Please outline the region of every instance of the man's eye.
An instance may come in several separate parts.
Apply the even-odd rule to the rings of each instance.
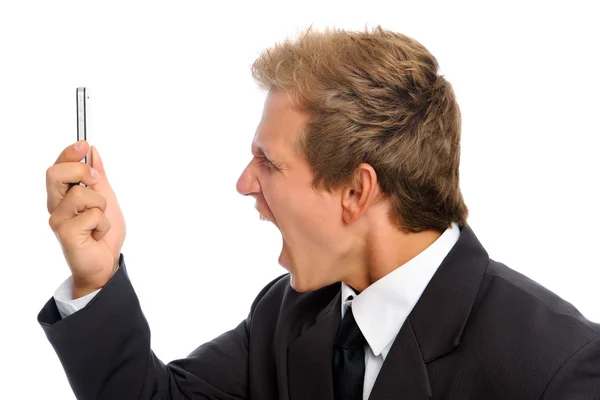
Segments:
[[[260,164],[265,166],[270,169],[274,169],[275,167],[273,163],[271,161],[264,157],[260,157],[259,159]]]

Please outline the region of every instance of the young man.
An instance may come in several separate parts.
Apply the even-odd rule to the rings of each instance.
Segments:
[[[253,157],[236,183],[239,193],[255,197],[257,211],[280,230],[283,243],[279,262],[289,273],[266,285],[252,305],[248,317],[236,328],[197,348],[187,358],[164,365],[150,350],[150,331],[127,275],[121,247],[125,238],[125,222],[96,148],[92,148],[93,168],[78,162],[89,149],[84,141],[64,150],[47,174],[49,222],[61,244],[72,274],[37,317],[63,365],[75,394],[81,399],[337,399],[600,399],[600,326],[585,319],[575,308],[549,291],[497,261],[491,260],[466,221],[468,212],[459,188],[460,112],[450,85],[438,72],[437,60],[412,38],[378,28],[370,32],[308,31],[296,41],[286,41],[264,52],[253,65],[254,79],[268,91],[263,115],[252,143]],[[68,181],[88,184],[69,188]]]

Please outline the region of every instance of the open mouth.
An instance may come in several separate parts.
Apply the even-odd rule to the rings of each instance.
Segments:
[[[269,222],[273,224],[274,226],[278,227],[278,225],[270,218],[266,216],[259,211],[258,213],[259,215],[260,220],[265,222]]]
[[[261,221],[269,221],[270,223],[270,219],[265,216],[260,209],[263,208],[259,206],[258,201],[257,201],[255,205],[255,208],[259,215],[259,217]]]

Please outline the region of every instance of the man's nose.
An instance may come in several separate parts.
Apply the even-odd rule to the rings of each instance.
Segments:
[[[251,166],[252,160],[245,168],[242,172],[236,184],[236,190],[242,195],[246,196],[258,193],[260,187],[258,183],[255,175]]]

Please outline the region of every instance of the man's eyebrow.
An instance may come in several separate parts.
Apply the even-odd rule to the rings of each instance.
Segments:
[[[262,147],[253,143],[251,147],[251,151],[254,155],[256,152],[259,157],[263,157],[267,159],[278,168],[284,168],[284,164],[275,156],[274,158],[272,155],[268,154],[266,150]]]
[[[256,152],[257,153],[262,156],[267,156],[267,153],[264,148],[259,145],[253,144],[252,144],[251,148],[251,152],[254,153]]]

